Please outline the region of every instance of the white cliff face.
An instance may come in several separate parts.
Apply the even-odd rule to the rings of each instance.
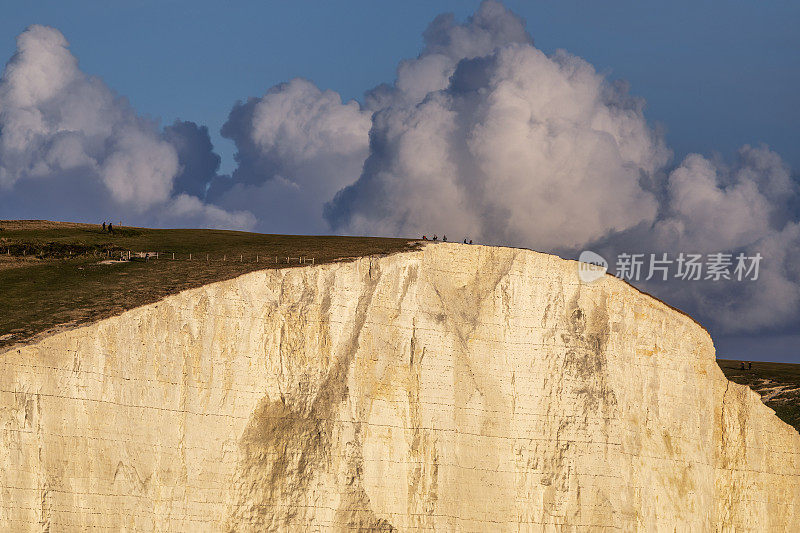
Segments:
[[[689,318],[609,276],[588,285],[578,280],[576,263],[530,251],[439,243],[419,251],[341,264],[258,272],[181,293],[153,304],[0,355],[0,529],[19,531],[143,530],[156,531],[368,529],[496,531],[602,529],[677,531],[800,530],[800,437],[746,388],[727,381],[715,362],[709,335]]]

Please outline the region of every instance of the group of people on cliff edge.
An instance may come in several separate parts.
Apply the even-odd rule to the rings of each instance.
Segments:
[[[422,238],[423,241],[431,241],[435,242],[438,241],[438,235],[436,234],[435,233],[431,239],[427,239],[427,235],[423,235]],[[472,240],[465,237],[463,241],[464,244],[473,244]],[[443,234],[442,241],[443,242],[447,242],[447,236]]]

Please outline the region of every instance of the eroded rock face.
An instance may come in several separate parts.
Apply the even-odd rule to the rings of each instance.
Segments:
[[[96,528],[161,531],[350,529],[377,530],[567,530],[610,527],[626,530],[800,530],[800,437],[745,387],[728,382],[714,362],[714,349],[707,333],[690,319],[610,276],[590,284],[580,283],[574,262],[523,250],[438,243],[420,251],[333,265],[259,272],[204,287],[0,355],[0,530],[76,531]]]

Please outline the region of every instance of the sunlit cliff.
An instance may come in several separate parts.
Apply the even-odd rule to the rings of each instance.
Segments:
[[[727,381],[718,367],[710,335],[689,317],[609,276],[588,284],[579,280],[575,262],[525,250],[440,243],[415,251],[334,264],[255,272],[174,295],[155,303],[0,354],[0,529],[22,531],[140,530],[144,531],[383,530],[546,531],[598,529],[686,531],[800,530],[800,435],[777,418],[748,388]]]

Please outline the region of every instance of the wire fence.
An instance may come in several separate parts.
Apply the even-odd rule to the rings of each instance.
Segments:
[[[187,253],[151,251],[146,252],[126,251],[120,251],[108,252],[107,259],[121,261],[132,261],[136,260],[143,261],[191,261],[214,262],[241,262],[272,264],[315,264],[315,257],[302,255],[298,256],[290,256],[262,254],[237,254]]]
[[[92,249],[59,250],[55,253],[26,245],[1,247],[0,254],[8,256],[39,258],[61,258],[93,256],[100,259],[115,261],[149,261],[153,260],[221,262],[259,263],[270,264],[315,264],[315,257],[304,255],[293,256],[287,255],[260,254],[194,253],[163,251],[149,251],[145,252],[126,250]]]

